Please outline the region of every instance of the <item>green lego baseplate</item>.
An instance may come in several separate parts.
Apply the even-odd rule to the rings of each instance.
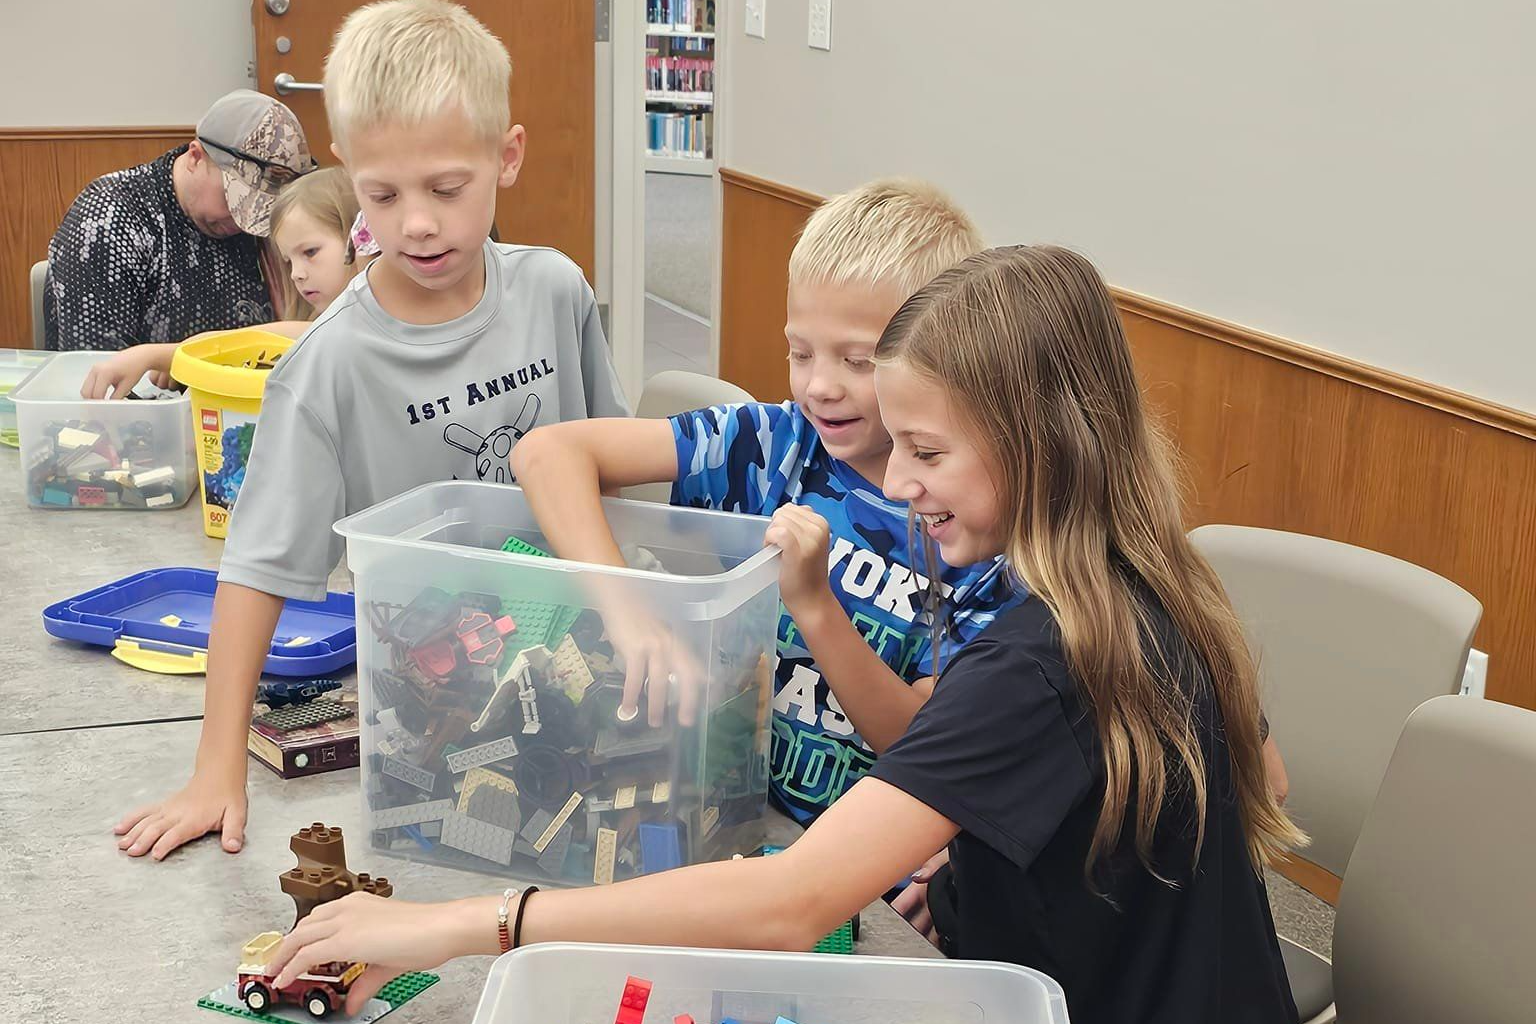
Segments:
[[[515,536],[509,536],[500,548],[504,552],[540,557],[551,557],[549,553]]]
[[[502,613],[511,617],[516,624],[516,631],[505,639],[507,653],[513,654],[531,647],[545,646],[553,650],[568,633],[581,613],[579,609],[547,602],[519,599],[507,599],[502,602]]]
[[[384,986],[376,996],[389,1004],[391,1013],[440,980],[438,975],[425,972],[414,972],[401,975]],[[264,1013],[255,1013],[241,1005],[232,1005],[213,999],[210,994],[197,1000],[197,1006],[240,1019],[267,1022],[271,1024],[291,1024],[286,1018]]]
[[[852,922],[846,920],[841,926],[818,942],[812,951],[817,953],[849,955],[853,953],[854,944]]]

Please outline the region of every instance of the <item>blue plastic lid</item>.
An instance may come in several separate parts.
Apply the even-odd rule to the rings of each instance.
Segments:
[[[44,627],[51,636],[111,648],[121,639],[130,639],[150,647],[161,645],[169,652],[206,652],[218,574],[212,570],[180,567],[145,570],[44,608]],[[263,669],[268,674],[311,677],[331,674],[354,663],[356,655],[355,596],[332,592],[321,602],[286,601]]]

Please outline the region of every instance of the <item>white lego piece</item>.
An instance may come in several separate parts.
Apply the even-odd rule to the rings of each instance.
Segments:
[[[74,428],[65,428],[60,430],[57,436],[57,443],[60,447],[69,449],[92,448],[98,444],[101,438],[100,433]]]
[[[566,803],[550,822],[543,832],[533,844],[534,848],[542,854],[550,843],[580,805],[584,796],[579,792],[573,792]]]
[[[460,773],[479,766],[514,756],[519,752],[514,738],[509,736],[448,754],[445,762],[453,773]]]
[[[174,499],[172,495],[167,493],[146,498],[146,506],[150,508],[154,508],[170,506],[174,504]]]
[[[455,809],[452,800],[443,799],[429,802],[409,804],[373,811],[370,824],[372,828],[378,829],[398,827],[432,821],[439,821]]]
[[[141,489],[150,486],[174,481],[176,476],[175,469],[169,466],[162,466],[154,469],[148,470],[134,474],[131,479],[134,486]]]

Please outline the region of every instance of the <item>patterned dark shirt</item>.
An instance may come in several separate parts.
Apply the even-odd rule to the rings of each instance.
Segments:
[[[73,203],[49,245],[49,267],[44,300],[46,348],[53,350],[116,350],[147,342],[178,342],[199,332],[270,322],[274,316],[260,261],[260,240],[244,234],[222,239],[205,236],[185,213],[175,195],[171,165],[187,148],[185,144],[146,164],[105,175],[88,185]]]

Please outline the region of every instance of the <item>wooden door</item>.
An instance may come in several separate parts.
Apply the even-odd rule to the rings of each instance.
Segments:
[[[503,241],[552,246],[569,255],[594,281],[594,4],[570,0],[458,0],[508,46],[513,62],[511,105],[513,121],[526,127],[528,139],[526,160],[516,186],[499,194],[496,218],[497,233]],[[289,91],[280,96],[274,82],[285,73],[298,83],[319,84],[331,40],[346,15],[363,4],[358,0],[252,0],[258,88],[285,101],[303,123],[312,151],[322,165],[334,163],[321,92]]]

